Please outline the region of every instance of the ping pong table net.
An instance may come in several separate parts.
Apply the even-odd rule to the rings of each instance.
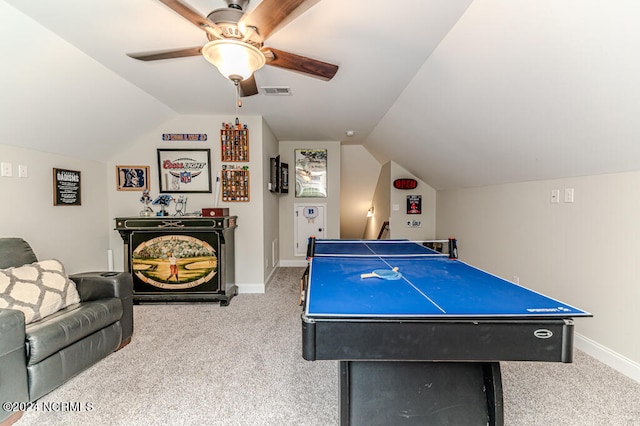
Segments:
[[[450,259],[458,259],[457,241],[454,237],[446,240],[422,240],[418,241],[412,240],[318,240],[314,237],[310,237],[308,242],[307,251],[307,260],[316,257],[341,256],[346,257],[446,257]],[[333,251],[327,247],[332,245],[333,243],[337,249]],[[316,249],[321,245],[322,249]]]

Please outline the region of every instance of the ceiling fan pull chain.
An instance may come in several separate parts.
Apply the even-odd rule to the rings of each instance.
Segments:
[[[234,83],[236,87],[236,116],[238,116],[238,108],[242,107],[242,101],[240,97],[240,90],[239,83],[238,81],[234,81]]]

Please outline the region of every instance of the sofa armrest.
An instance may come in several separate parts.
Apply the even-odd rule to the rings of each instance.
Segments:
[[[20,311],[12,309],[5,309],[3,307],[0,311],[0,358],[20,347],[23,347],[25,343],[25,319],[24,314]]]
[[[98,299],[115,297],[121,299],[123,307],[123,317],[121,322],[123,333],[122,342],[126,342],[131,338],[133,331],[133,280],[131,274],[126,272],[87,272],[70,275],[70,278],[75,282],[81,301],[98,300]]]
[[[20,311],[9,309],[0,309],[0,402],[29,402],[27,379],[26,359],[25,346],[25,319],[24,314]],[[15,413],[0,408],[0,423]]]
[[[114,297],[121,298],[131,297],[133,290],[133,282],[130,274],[125,272],[86,272],[70,275],[70,277],[75,283],[79,294],[82,301],[95,300]]]

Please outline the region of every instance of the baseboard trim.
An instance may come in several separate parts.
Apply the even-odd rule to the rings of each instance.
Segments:
[[[282,260],[282,258],[279,262],[279,266],[282,267],[306,267],[308,263],[306,260]]]
[[[574,333],[574,343],[575,347],[632,379],[639,383],[640,383],[640,364],[628,358],[623,356],[600,344],[578,333]]]
[[[265,287],[268,287],[268,285],[271,281],[275,275],[276,272],[278,268],[277,264],[270,272],[266,279],[265,280]]]
[[[265,293],[265,284],[263,283],[255,283],[253,284],[249,283],[245,283],[243,284],[236,284],[238,288],[238,294],[258,294]]]

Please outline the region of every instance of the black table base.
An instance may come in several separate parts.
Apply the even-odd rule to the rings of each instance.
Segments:
[[[340,361],[340,414],[342,426],[432,425],[497,426],[503,425],[503,400],[500,367],[498,362],[485,363],[419,362],[391,361]]]

